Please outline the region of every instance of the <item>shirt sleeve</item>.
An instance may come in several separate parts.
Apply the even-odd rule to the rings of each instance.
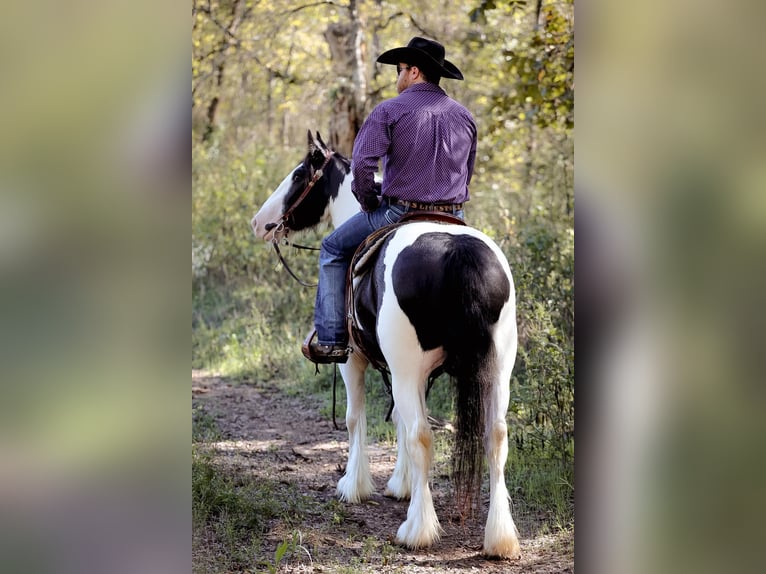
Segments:
[[[363,205],[369,204],[375,201],[381,187],[375,184],[374,177],[379,165],[379,160],[386,155],[390,144],[390,132],[388,124],[388,115],[383,106],[379,105],[371,113],[365,121],[355,139],[352,156],[352,164],[351,168],[353,173],[352,191],[359,202]]]
[[[467,174],[466,187],[470,184],[473,174],[475,165],[475,161],[477,150],[477,129],[474,121],[471,121],[471,125],[473,132],[471,147],[469,153],[467,161]]]

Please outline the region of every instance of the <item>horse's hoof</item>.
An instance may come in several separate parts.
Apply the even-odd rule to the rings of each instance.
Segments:
[[[510,559],[519,559],[521,556],[521,551],[519,542],[517,538],[514,537],[503,540],[499,540],[489,544],[485,541],[483,552],[487,556],[492,557]]]
[[[411,498],[411,494],[409,486],[409,478],[399,476],[395,473],[388,481],[384,492],[385,496],[399,500],[408,500]]]
[[[410,493],[406,492],[407,493],[400,493],[394,492],[390,487],[386,487],[384,491],[384,496],[401,501],[410,499]]]
[[[370,484],[360,487],[354,487],[352,482],[347,475],[345,475],[339,480],[336,491],[338,496],[342,501],[349,503],[359,503],[370,498],[375,491],[374,489],[374,485]]]
[[[420,528],[414,527],[413,521],[408,520],[401,524],[397,532],[396,541],[401,545],[411,549],[420,549],[429,547],[439,540],[441,532],[441,528],[437,520],[430,524],[421,526]]]

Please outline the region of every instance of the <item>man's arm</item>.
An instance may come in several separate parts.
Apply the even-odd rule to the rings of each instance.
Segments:
[[[373,110],[364,123],[355,140],[352,157],[352,170],[354,178],[352,184],[352,191],[362,207],[364,211],[372,211],[380,205],[381,184],[375,182],[374,177],[379,165],[379,160],[387,153],[390,143],[386,111],[379,105]]]
[[[477,129],[474,122],[471,122],[473,133],[472,142],[467,161],[467,176],[466,185],[470,184],[473,174],[475,165],[475,161],[477,150]]]

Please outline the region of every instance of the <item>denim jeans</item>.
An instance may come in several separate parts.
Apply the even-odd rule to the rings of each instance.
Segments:
[[[318,343],[325,345],[344,344],[348,343],[348,335],[346,315],[346,279],[351,260],[357,248],[369,234],[384,226],[398,222],[409,208],[391,203],[384,199],[380,207],[371,213],[362,212],[355,214],[322,241],[319,258],[319,276],[315,308],[315,323]],[[455,214],[462,218],[463,214],[462,210]]]

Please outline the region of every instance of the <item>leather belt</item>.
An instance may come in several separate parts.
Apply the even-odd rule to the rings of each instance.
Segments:
[[[450,213],[454,213],[462,209],[464,204],[462,203],[453,204],[439,203],[424,203],[402,200],[390,197],[386,197],[390,204],[394,204],[406,207],[411,210],[426,211],[434,211]]]

